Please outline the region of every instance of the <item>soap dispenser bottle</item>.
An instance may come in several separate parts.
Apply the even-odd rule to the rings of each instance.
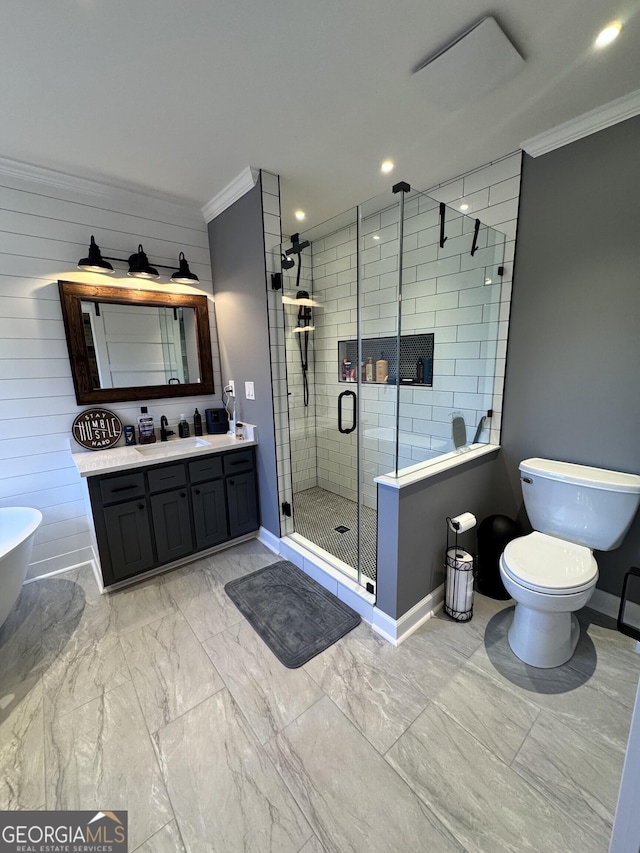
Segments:
[[[202,419],[197,407],[196,407],[193,418],[194,428],[194,436],[202,436],[203,432],[202,427]]]
[[[138,418],[139,440],[139,444],[150,444],[156,442],[153,417],[149,414],[146,406],[141,407],[141,408],[141,413]]]
[[[184,414],[180,414],[180,421],[178,427],[179,438],[187,438],[190,434],[190,430],[189,425],[186,419]]]

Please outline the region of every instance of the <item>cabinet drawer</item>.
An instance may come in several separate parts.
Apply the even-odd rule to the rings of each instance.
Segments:
[[[206,457],[189,463],[189,474],[192,484],[209,480],[213,480],[222,476],[222,458],[219,456]]]
[[[183,486],[186,482],[186,473],[184,464],[175,464],[156,469],[152,469],[147,472],[150,493],[162,491],[172,488]]]
[[[102,501],[105,504],[132,498],[144,495],[145,491],[144,482],[144,476],[141,472],[137,472],[103,479],[100,482],[100,490]]]
[[[240,451],[226,454],[223,456],[224,474],[228,475],[252,470],[254,465],[253,460],[253,450],[250,448],[245,451]]]

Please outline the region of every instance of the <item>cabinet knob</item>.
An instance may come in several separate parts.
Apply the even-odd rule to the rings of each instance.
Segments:
[[[138,505],[138,509],[140,510],[144,510],[145,506],[142,503]]]
[[[180,497],[183,498],[187,497],[185,492],[181,492],[183,493],[180,493]]]
[[[228,481],[228,482],[231,486],[235,485],[235,481],[231,480]]]
[[[195,489],[195,494],[198,495],[201,493],[200,489]]]

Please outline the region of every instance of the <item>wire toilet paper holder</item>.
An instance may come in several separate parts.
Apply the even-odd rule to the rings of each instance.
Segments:
[[[455,621],[463,623],[471,620],[473,615],[473,587],[475,559],[470,553],[458,546],[458,533],[475,526],[475,518],[469,513],[464,513],[466,524],[461,522],[462,516],[454,518],[446,517],[445,584],[444,612]],[[454,537],[453,547],[450,541],[450,535],[453,531]]]

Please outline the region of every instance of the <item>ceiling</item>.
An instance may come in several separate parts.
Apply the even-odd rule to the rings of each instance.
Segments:
[[[491,6],[472,0],[188,0],[3,0],[0,60],[0,155],[82,177],[143,188],[204,206],[249,164],[281,175],[283,234],[305,229],[404,180],[422,190],[516,150],[524,140],[640,87],[640,0],[494,0]],[[464,109],[451,110],[428,100],[412,70],[488,13],[493,14],[526,61],[523,71]],[[613,19],[623,22],[622,34],[611,47],[598,51],[592,46],[596,33]],[[397,164],[392,176],[380,174],[380,163],[388,157]],[[299,207],[307,212],[306,223],[297,223],[291,213]]]

